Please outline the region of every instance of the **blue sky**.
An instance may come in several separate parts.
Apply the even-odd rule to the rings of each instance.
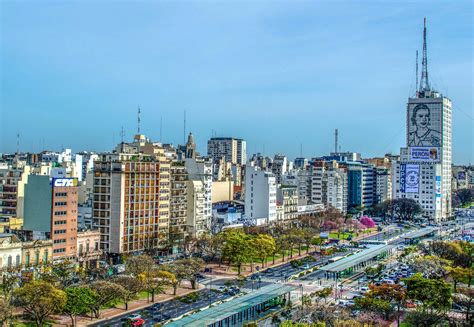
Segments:
[[[248,152],[284,153],[293,158],[299,155],[301,143],[306,157],[324,155],[333,149],[333,130],[339,128],[341,149],[360,152],[366,157],[398,152],[405,143],[405,114],[407,98],[414,93],[415,75],[415,50],[421,50],[423,16],[428,18],[428,49],[431,84],[453,100],[453,158],[455,163],[473,163],[473,6],[471,1],[271,1],[242,2],[194,1],[170,2],[148,1],[83,1],[75,2],[1,1],[0,86],[0,152],[16,151],[16,132],[21,133],[20,148],[27,151],[38,151],[44,142],[47,148],[59,150],[63,146],[78,150],[110,150],[119,140],[122,125],[129,140],[136,131],[136,111],[139,104],[142,109],[142,131],[155,141],[160,137],[160,119],[163,119],[162,141],[176,143],[183,141],[183,110],[187,111],[187,127],[195,136],[199,151],[205,152],[207,139],[212,135],[241,137],[247,140]]]

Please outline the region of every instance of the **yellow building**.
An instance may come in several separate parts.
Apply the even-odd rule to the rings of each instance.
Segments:
[[[52,256],[53,252],[53,240],[35,240],[37,241],[25,242],[22,243],[22,266],[27,267],[31,267],[40,266],[52,262],[53,258]]]

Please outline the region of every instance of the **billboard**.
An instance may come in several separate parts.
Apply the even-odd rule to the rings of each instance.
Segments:
[[[408,129],[407,134],[407,145],[411,147],[438,147],[442,146],[442,103],[429,103],[423,104],[409,103],[407,113],[407,125]]]
[[[436,198],[441,198],[441,176],[436,176],[435,191]]]
[[[419,174],[420,168],[418,164],[400,164],[400,191],[404,193],[419,193]]]
[[[457,175],[457,179],[461,181],[462,179],[462,181],[466,180],[466,172],[464,171],[459,171]]]
[[[437,147],[410,147],[409,150],[410,157],[410,161],[433,161],[439,161],[440,159],[440,149]]]
[[[77,178],[54,178],[52,182],[52,185],[55,187],[70,187],[77,186]]]

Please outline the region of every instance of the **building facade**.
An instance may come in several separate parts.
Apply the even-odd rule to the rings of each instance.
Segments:
[[[276,181],[275,177],[272,173],[262,170],[258,167],[247,165],[246,167],[245,180],[245,215],[247,220],[254,224],[259,225],[272,222],[276,220],[276,207],[277,203],[276,194]]]
[[[401,149],[400,160],[393,163],[392,168],[393,184],[392,189],[394,198],[409,198],[418,202],[423,209],[426,218],[436,221],[444,220],[451,216],[452,164],[452,105],[451,100],[440,93],[432,89],[428,79],[426,40],[426,21],[425,19],[423,50],[423,58],[422,77],[414,97],[408,99],[406,114],[406,147]]]
[[[224,156],[226,162],[243,165],[246,163],[246,141],[241,139],[226,137],[212,137],[208,142],[208,156],[214,160],[218,160]]]
[[[152,155],[118,153],[100,155],[94,166],[93,215],[93,227],[101,231],[100,247],[104,252],[117,254],[162,248],[168,239],[170,207],[170,167],[169,163]]]

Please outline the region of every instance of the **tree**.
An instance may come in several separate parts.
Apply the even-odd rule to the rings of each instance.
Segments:
[[[459,291],[453,295],[453,302],[462,307],[465,313],[465,318],[466,322],[470,322],[472,318],[472,313],[474,306],[474,290],[473,288],[469,288],[459,287],[457,291]]]
[[[251,245],[251,238],[242,231],[232,229],[228,229],[223,234],[224,239],[223,250],[223,257],[228,259],[231,264],[235,264],[237,266],[239,276],[241,273],[241,268],[242,264],[246,263],[251,261],[254,256],[254,250]]]
[[[332,288],[330,287],[326,287],[321,290],[316,291],[311,294],[312,297],[316,297],[318,300],[324,299],[324,303],[328,302],[327,301],[327,299],[332,293]]]
[[[19,279],[18,275],[12,272],[5,272],[2,277],[2,290],[6,300],[10,301],[11,296],[15,288],[19,286],[20,277]]]
[[[138,293],[144,288],[143,284],[141,280],[135,277],[129,276],[119,276],[113,279],[113,282],[123,287],[124,291],[122,294],[122,299],[125,305],[125,310],[128,310],[128,304],[130,300],[136,299]]]
[[[181,262],[188,268],[186,272],[187,272],[186,278],[190,281],[192,289],[196,289],[197,287],[197,276],[199,273],[204,267],[205,263],[202,259],[198,258],[189,258],[191,259],[186,259]]]
[[[465,245],[466,242],[461,242],[453,241],[449,242],[443,241],[434,241],[436,242],[431,242],[428,248],[429,253],[436,255],[444,259],[452,261],[453,265],[468,268],[472,267],[473,261],[473,254],[470,246]]]
[[[448,267],[447,269],[449,274],[453,281],[454,288],[454,292],[456,292],[458,282],[466,281],[467,285],[471,285],[471,281],[474,276],[474,272],[472,268],[454,267]]]
[[[154,297],[156,293],[160,293],[164,292],[165,286],[170,285],[174,285],[176,282],[176,278],[174,274],[168,271],[160,270],[155,267],[147,276],[145,282],[145,286],[148,293],[152,295],[152,302],[154,302]]]
[[[71,319],[72,327],[76,326],[76,319],[78,315],[85,314],[90,311],[90,308],[94,301],[96,294],[89,287],[82,286],[78,287],[70,287],[65,289],[66,297],[67,298],[66,303],[63,309],[63,313],[69,315]]]
[[[114,304],[118,300],[123,297],[125,290],[122,286],[108,281],[96,281],[91,284],[90,287],[94,292],[94,296],[90,308],[96,318],[100,318],[100,310],[103,306]]]
[[[172,274],[173,274],[174,278],[170,280],[170,284],[173,288],[173,295],[176,295],[177,291],[177,289],[183,280],[187,278],[188,272],[188,267],[178,261],[176,261],[171,264],[163,265],[159,266],[162,271],[166,271]]]
[[[409,278],[405,279],[405,283],[407,288],[407,298],[412,300],[421,302],[421,307],[422,311],[427,311],[434,314],[437,312],[444,312],[450,308],[452,295],[451,288],[444,280],[432,279],[425,278],[419,273]]]
[[[371,291],[367,293],[376,298],[386,301],[392,305],[390,306],[396,306],[397,310],[397,320],[400,316],[400,309],[402,304],[406,298],[406,289],[398,284],[391,285],[389,284],[383,284],[379,286],[374,285],[370,285]],[[390,310],[384,312],[386,321],[389,317]]]
[[[448,273],[447,268],[449,265],[449,261],[440,258],[436,256],[432,256],[426,255],[428,256],[422,256],[415,259],[410,265],[412,269],[413,269],[415,273],[422,273],[428,278],[446,278]]]
[[[137,277],[141,274],[145,274],[151,271],[156,266],[155,262],[151,256],[147,255],[140,255],[134,256],[132,255],[127,258],[126,259],[125,263],[126,271],[136,277]]]
[[[0,298],[0,326],[4,326],[4,325],[8,320],[12,318],[13,314],[12,313],[12,307],[9,301],[3,298]]]
[[[30,315],[38,326],[42,326],[47,317],[56,312],[60,312],[66,303],[67,299],[65,292],[56,288],[50,283],[40,280],[28,283],[14,291],[14,295],[18,306],[22,307],[26,313]]]
[[[372,218],[371,218],[367,216],[362,216],[360,219],[360,223],[364,225],[365,227],[370,228],[374,228],[376,225]]]
[[[271,255],[275,252],[276,246],[275,241],[272,236],[265,234],[258,234],[257,236],[253,238],[252,243],[255,253],[256,257],[261,261],[262,265],[263,268],[267,257]]]
[[[456,193],[456,198],[462,206],[465,206],[470,204],[473,200],[473,194],[471,189],[459,189]]]
[[[423,211],[419,203],[412,199],[405,198],[396,199],[392,200],[392,209],[395,216],[397,216],[398,220],[405,221],[410,221],[414,220],[415,216],[420,215]]]

